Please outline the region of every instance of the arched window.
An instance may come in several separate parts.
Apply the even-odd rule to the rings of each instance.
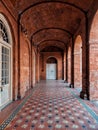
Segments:
[[[5,17],[0,13],[0,110],[4,107],[10,102],[11,102],[12,98],[12,70],[11,72],[12,68],[12,39],[11,35],[10,28],[7,21]]]

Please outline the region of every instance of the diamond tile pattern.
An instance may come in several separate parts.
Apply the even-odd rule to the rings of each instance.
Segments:
[[[78,99],[79,97],[77,98],[71,93],[72,89],[71,90],[65,87],[65,83],[64,85],[63,81],[53,81],[49,80],[51,81],[42,81],[39,85],[39,86],[34,92],[32,95],[26,102],[20,110],[9,124],[7,125],[6,130],[24,130],[22,129],[29,130],[72,130],[98,130],[98,124],[97,120],[93,118],[90,112],[88,112],[87,107],[86,109]],[[82,100],[85,105],[85,101]]]

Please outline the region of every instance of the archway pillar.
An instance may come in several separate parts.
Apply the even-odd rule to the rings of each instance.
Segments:
[[[82,48],[83,46],[82,51],[82,91],[80,93],[80,97],[83,99],[89,99],[89,82],[88,77],[89,79],[88,70],[89,70],[88,65],[89,64],[88,59],[88,51],[89,47],[86,43],[85,46],[83,43],[83,45]]]
[[[87,44],[83,44],[82,49],[82,91],[80,93],[80,97],[83,99],[89,99],[89,92],[88,94],[89,90],[88,91],[89,88],[88,75],[88,62],[87,64],[88,60],[88,48]]]
[[[18,19],[18,86],[17,95],[17,99],[21,99],[20,86],[20,35],[21,27],[19,19],[20,21],[20,16]]]
[[[39,58],[40,56],[39,51],[36,56],[36,64],[37,62],[36,67],[36,82],[38,83],[40,81],[39,74],[39,66],[40,68],[39,63]]]
[[[71,46],[71,86],[70,87],[74,88],[74,43],[73,38],[72,36],[72,40],[71,43],[72,41]]]
[[[65,66],[64,59],[64,52],[62,52],[62,79],[65,80],[64,71],[65,73],[65,67],[64,64]]]
[[[31,41],[31,88],[33,88],[33,80],[32,82],[33,78],[33,50],[32,39]]]
[[[64,54],[64,82],[68,81],[67,80],[66,75],[66,70],[67,72],[66,67],[67,58],[66,55],[66,49],[65,47]]]
[[[89,46],[88,31],[88,19],[86,16],[85,20],[85,24],[84,28],[85,28],[83,32],[84,32],[85,35],[81,36],[85,38],[84,39],[82,46],[82,91],[80,93],[80,97],[83,99],[88,99],[89,101]]]
[[[68,46],[66,46],[66,82],[68,82]]]
[[[75,88],[74,87],[74,46],[73,37],[70,41],[70,47],[69,45],[70,49],[70,52],[71,50],[70,55],[70,68],[68,66],[69,60],[68,62],[69,58],[66,62],[67,62],[67,69],[69,69],[71,70],[67,70],[70,71],[70,80],[69,84],[70,82],[69,87]],[[68,72],[67,73],[68,76]],[[67,57],[68,57],[68,56],[67,55]],[[66,76],[66,78],[67,78],[67,77]]]
[[[34,46],[32,46],[32,87],[35,87],[36,81],[36,65],[35,67],[36,63],[36,51]]]

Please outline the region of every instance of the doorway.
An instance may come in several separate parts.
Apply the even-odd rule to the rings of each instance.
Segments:
[[[48,58],[46,65],[46,78],[47,80],[51,79],[52,80],[56,80],[57,78],[57,60],[55,58],[51,57],[52,58]]]

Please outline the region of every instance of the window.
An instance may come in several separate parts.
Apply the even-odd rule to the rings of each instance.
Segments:
[[[4,16],[0,13],[0,110],[4,107],[11,101],[12,101],[12,70],[11,72],[12,68],[12,52],[11,54],[12,50],[12,38],[10,28],[7,21]]]

